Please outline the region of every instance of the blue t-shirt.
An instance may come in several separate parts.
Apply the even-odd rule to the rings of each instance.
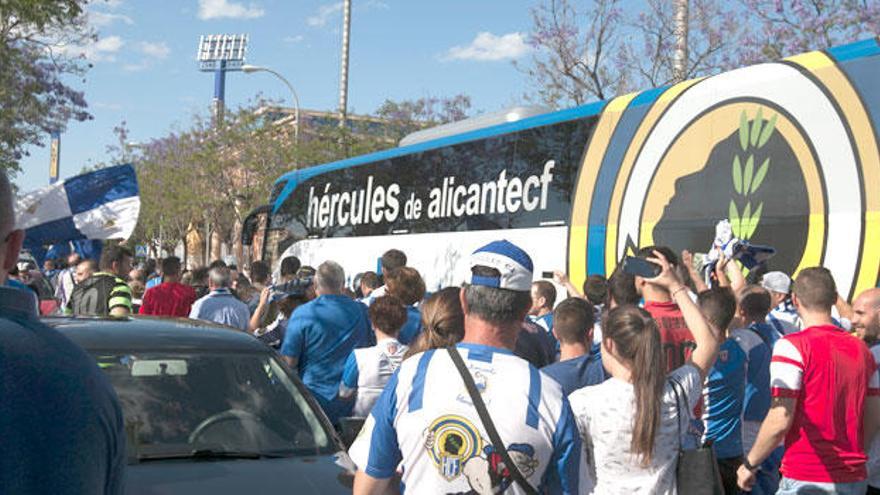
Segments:
[[[323,295],[301,306],[292,313],[281,349],[281,354],[298,359],[297,365],[299,376],[334,422],[335,414],[328,408],[336,396],[346,360],[354,348],[367,345],[368,341],[369,326],[366,306],[343,295]]]
[[[752,323],[748,328],[757,334],[770,349],[771,353],[774,345],[783,335],[772,324],[764,322],[765,323]]]
[[[542,316],[530,318],[532,322],[535,323],[552,335],[553,323],[553,313],[548,313]]]
[[[753,323],[748,328],[738,329],[731,332],[731,338],[735,339],[747,356],[747,378],[744,401],[743,420],[760,422],[764,420],[769,410],[771,401],[770,378],[770,363],[772,355],[772,343],[779,337],[774,328],[765,323]]]
[[[161,284],[163,280],[163,276],[156,276],[152,278],[151,278],[146,282],[145,289],[149,289],[157,286]]]
[[[405,345],[410,345],[421,332],[421,314],[419,309],[414,306],[409,306],[406,308],[407,312],[407,320],[403,327],[399,330],[398,341]]]
[[[553,361],[558,360],[560,349],[560,345],[553,331],[553,313],[551,312],[539,317],[529,317],[529,321],[535,324],[544,330],[550,338],[555,353]]]
[[[746,374],[746,354],[734,338],[728,338],[721,346],[715,363],[707,376],[703,392],[704,405],[703,420],[705,427],[703,442],[713,440],[716,456],[720,459],[735,457],[743,455],[742,434],[742,414],[745,394]]]
[[[113,388],[90,356],[59,332],[41,323],[37,318],[33,293],[0,286],[0,453],[0,493],[90,494],[123,494],[126,462],[125,432],[122,412]]]
[[[576,358],[558,362],[547,366],[541,369],[541,371],[557,381],[562,387],[563,393],[567,396],[574,391],[584,387],[600,384],[608,378],[603,367],[600,354],[589,354]]]

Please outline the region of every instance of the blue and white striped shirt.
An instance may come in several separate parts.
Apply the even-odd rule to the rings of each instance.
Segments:
[[[371,477],[389,479],[401,465],[403,487],[412,487],[419,493],[524,493],[510,476],[490,441],[461,378],[447,351],[440,349],[424,352],[404,361],[383,392],[350,452],[353,461]],[[581,477],[586,475],[581,458],[582,444],[571,409],[558,383],[508,350],[473,344],[462,343],[457,346],[471,373],[501,438],[507,442],[507,450],[523,475],[539,492],[572,494],[579,493]]]

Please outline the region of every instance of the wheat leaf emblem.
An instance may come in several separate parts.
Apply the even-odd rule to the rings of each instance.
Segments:
[[[747,194],[751,187],[753,177],[754,173],[754,155],[750,155],[746,162],[743,181],[743,189]]]
[[[750,239],[757,229],[763,212],[764,202],[759,202],[753,211],[753,201],[755,195],[767,176],[771,162],[771,157],[766,157],[756,169],[756,155],[767,143],[775,130],[778,115],[774,114],[768,119],[764,118],[762,108],[759,108],[751,122],[746,111],[741,112],[738,132],[739,142],[743,154],[737,153],[733,157],[731,174],[734,190],[738,196],[742,196],[745,205],[741,208],[737,205],[737,196],[730,200],[728,210],[728,218],[735,236],[744,240]]]
[[[740,122],[739,133],[740,144],[743,151],[746,151],[748,148],[749,126],[747,116],[745,110],[741,114]]]
[[[742,171],[740,160],[738,155],[735,155],[733,163],[733,168],[732,172],[733,178],[734,188],[737,194],[743,194],[743,190],[742,185],[743,184]]]
[[[760,186],[764,179],[769,168],[770,160],[768,156],[764,161],[759,168],[752,182],[751,192],[753,195]]]

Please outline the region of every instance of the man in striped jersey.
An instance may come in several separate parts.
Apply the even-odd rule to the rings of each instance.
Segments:
[[[92,274],[88,279],[77,285],[71,296],[70,307],[74,315],[127,316],[133,312],[131,289],[124,279],[131,269],[131,261],[133,257],[131,250],[123,246],[107,246],[102,254],[100,264],[100,271]]]
[[[465,338],[456,346],[496,427],[502,446],[493,442],[476,409],[447,349],[432,349],[406,359],[387,385],[350,450],[351,457],[359,468],[354,485],[355,495],[383,494],[393,477],[401,471],[401,487],[416,493],[539,493],[574,494],[587,492],[587,486],[580,486],[582,474],[581,441],[572,411],[560,385],[512,353],[523,320],[531,304],[532,261],[524,251],[507,241],[495,241],[475,251],[470,258],[471,274],[460,295],[465,319]],[[518,482],[511,466],[504,463],[501,448],[506,450],[516,469],[531,489]]]

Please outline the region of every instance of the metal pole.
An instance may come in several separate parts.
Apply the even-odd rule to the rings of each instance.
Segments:
[[[675,7],[675,26],[674,30],[676,38],[676,46],[674,54],[673,69],[673,79],[675,83],[684,81],[687,76],[688,54],[688,29],[689,9],[688,0],[673,0]]]
[[[339,128],[346,128],[348,82],[349,49],[351,14],[351,0],[344,0],[343,17],[343,32],[342,43],[341,66],[340,80],[339,111],[340,114],[339,123]]]
[[[49,183],[52,184],[58,181],[60,169],[60,131],[54,131],[49,135],[51,136],[50,155],[50,160]]]
[[[211,243],[211,226],[210,222],[206,222],[206,227],[205,232],[206,230],[205,249],[205,266],[207,267],[212,261],[210,257]]]
[[[214,125],[216,126],[222,123],[224,116],[225,85],[226,65],[225,60],[221,60],[215,72],[215,84],[213,106]]]

